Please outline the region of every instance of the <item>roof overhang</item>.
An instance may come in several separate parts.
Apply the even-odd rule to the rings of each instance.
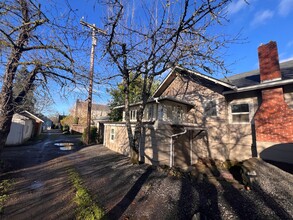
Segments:
[[[152,98],[146,102],[148,103],[152,103],[156,102],[158,103],[162,101],[169,101],[178,103],[184,105],[191,107],[195,106],[191,103],[184,100],[177,99],[173,97],[167,96],[164,97],[158,97]],[[134,103],[129,105],[130,107],[142,105],[142,102],[136,102],[138,103]],[[120,105],[122,106],[117,106],[112,109],[119,109],[124,108],[125,105]]]
[[[37,121],[39,121],[43,123],[44,123],[44,121],[35,115],[25,110],[26,111],[24,111],[19,114],[22,114],[28,117]]]
[[[293,79],[290,79],[286,80],[273,81],[262,83],[257,85],[249,86],[241,88],[237,88],[236,90],[225,91],[224,90],[223,95],[229,94],[233,94],[236,93],[245,92],[257,90],[269,88],[291,84],[293,83]]]

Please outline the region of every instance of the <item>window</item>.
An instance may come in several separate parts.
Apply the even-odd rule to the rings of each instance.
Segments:
[[[245,103],[246,104],[232,104],[231,107],[232,122],[235,123],[246,123],[250,122],[250,111],[249,104]]]
[[[217,116],[217,107],[216,100],[211,100],[204,103],[204,115],[208,117],[213,116]]]
[[[115,139],[115,129],[113,128],[111,128],[110,135],[110,141],[114,141]]]
[[[172,118],[173,116],[173,122],[177,123],[181,123],[182,121],[183,115],[183,111],[182,106],[178,106],[180,105],[176,106],[173,106],[173,113]]]
[[[130,120],[136,120],[136,116],[137,110],[131,110],[130,113]]]
[[[153,117],[153,105],[151,105],[148,107],[147,116],[147,120],[151,120]]]

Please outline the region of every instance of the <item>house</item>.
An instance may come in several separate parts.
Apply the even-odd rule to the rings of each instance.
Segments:
[[[6,141],[6,145],[18,145],[23,143],[32,137],[39,135],[41,132],[43,120],[39,118],[33,114],[27,111],[24,111],[20,113],[16,113],[13,115],[12,122],[8,136]]]
[[[143,136],[140,146],[140,159],[151,164],[166,164],[170,166],[186,167],[197,162],[198,158],[207,157],[222,160],[243,160],[253,157],[259,156],[265,159],[293,163],[293,60],[279,64],[276,42],[269,42],[268,44],[262,45],[258,48],[259,62],[260,69],[253,71],[232,76],[221,80],[180,67],[176,67],[168,74],[146,106],[144,116]],[[104,143],[106,147],[121,153],[128,154],[128,143],[125,123],[105,123]],[[130,119],[135,122],[137,108],[141,103],[137,103],[130,106],[131,110]]]
[[[71,126],[71,130],[79,133],[83,133],[87,123],[88,102],[77,99],[75,105],[72,110],[70,114],[76,119],[76,123]],[[99,129],[101,122],[109,121],[109,117],[108,115],[110,111],[110,110],[109,106],[100,104],[96,104],[94,103],[92,104],[91,113],[91,125],[95,126]]]

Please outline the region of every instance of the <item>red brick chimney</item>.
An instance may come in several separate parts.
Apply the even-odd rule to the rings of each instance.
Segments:
[[[276,42],[272,41],[267,44],[263,45],[261,45],[258,49],[259,65],[260,73],[260,77],[261,83],[267,82],[270,81],[279,80],[281,79],[281,75],[279,62],[277,46]]]
[[[274,87],[268,88],[262,90],[262,100],[261,104],[254,117],[255,123],[256,137],[257,141],[271,142],[284,143],[289,142],[293,142],[293,112],[288,106],[284,99],[283,88],[282,86],[278,86]],[[272,41],[267,44],[261,45],[258,49],[259,62],[260,74],[260,83],[263,84],[274,81],[277,81],[282,79],[280,68],[277,47],[277,43]]]

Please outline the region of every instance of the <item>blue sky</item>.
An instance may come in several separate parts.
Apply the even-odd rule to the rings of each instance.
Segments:
[[[230,45],[227,49],[225,59],[231,72],[229,75],[231,75],[259,68],[258,67],[257,47],[263,43],[267,43],[272,40],[277,42],[278,46],[280,62],[293,59],[293,0],[248,0],[248,4],[241,0],[234,0],[227,9],[229,22],[219,30],[232,35],[236,35],[240,31],[242,40],[237,44]],[[69,1],[73,9],[75,9],[78,16],[82,17],[90,23],[95,23],[99,28],[102,14],[102,7],[94,0],[80,1]],[[76,98],[85,99],[87,94],[80,91],[73,94],[67,99],[61,98],[58,95],[54,96],[56,104],[51,107],[61,114],[67,114],[70,107],[74,105]],[[95,86],[94,89],[96,92],[93,98],[96,103],[106,104],[110,97],[105,93],[105,89],[100,86]],[[224,76],[220,74],[213,77],[220,78]],[[102,64],[96,63],[96,67]]]

